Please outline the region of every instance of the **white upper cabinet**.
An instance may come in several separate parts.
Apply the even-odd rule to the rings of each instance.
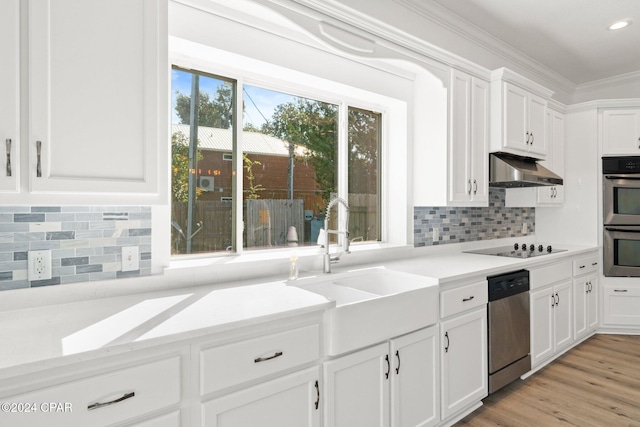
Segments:
[[[542,159],[546,158],[548,151],[548,144],[546,136],[546,124],[547,102],[553,92],[535,83],[504,68],[492,72],[491,91],[492,112],[491,119],[491,152],[504,152]]]
[[[488,155],[489,133],[489,86],[487,82],[457,70],[452,70],[450,89],[450,104],[449,173],[450,179],[448,200],[452,205],[473,206],[486,206],[488,202]]]
[[[115,0],[109,1],[58,0],[54,1],[29,1],[28,6],[28,133],[24,139],[23,149],[28,157],[28,169],[22,176],[29,184],[22,187],[31,194],[22,198],[31,203],[50,200],[54,194],[66,193],[59,202],[77,202],[91,193],[90,202],[141,203],[161,203],[167,200],[167,190],[168,116],[167,3],[153,0]]]
[[[633,109],[614,109],[604,110],[602,114],[603,118],[602,151],[602,155],[640,155],[640,107]]]
[[[0,54],[4,63],[0,67],[0,117],[0,193],[11,192],[17,192],[19,188],[20,152],[19,117],[20,106],[19,97],[20,82],[19,75],[20,48],[19,41],[19,0],[7,0],[3,2],[0,18]]]

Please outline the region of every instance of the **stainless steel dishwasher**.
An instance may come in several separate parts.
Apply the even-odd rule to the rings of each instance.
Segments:
[[[513,272],[488,277],[488,365],[489,378],[488,385],[490,394],[509,384],[531,369],[530,346],[529,272],[525,269]]]

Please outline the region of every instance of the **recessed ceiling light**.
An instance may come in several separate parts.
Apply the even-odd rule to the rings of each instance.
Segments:
[[[627,20],[622,20],[624,21],[620,21],[616,22],[609,26],[609,30],[618,30],[626,27],[631,24],[631,21]]]

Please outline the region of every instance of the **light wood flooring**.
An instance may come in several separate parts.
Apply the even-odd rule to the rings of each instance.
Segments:
[[[571,350],[526,380],[513,383],[486,398],[483,406],[459,422],[455,427],[474,426],[545,427],[549,426],[640,427],[640,336],[606,335],[595,335]]]

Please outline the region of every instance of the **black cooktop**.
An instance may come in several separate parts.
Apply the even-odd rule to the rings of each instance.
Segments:
[[[468,251],[463,251],[466,253],[481,254],[517,258],[526,258],[552,254],[566,251],[566,249],[558,249],[551,246],[552,245],[538,243],[520,244],[517,243],[512,246],[504,246]]]

